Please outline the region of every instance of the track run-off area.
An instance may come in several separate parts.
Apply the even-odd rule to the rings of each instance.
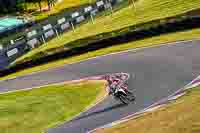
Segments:
[[[124,52],[102,56],[77,63],[71,64],[67,64],[63,66],[52,69],[23,76],[8,80],[0,81],[0,93],[22,89],[31,88],[39,86],[84,78],[86,77],[102,75],[110,73],[117,73],[122,72],[131,74],[128,83],[129,88],[132,89],[136,97],[136,102],[125,106],[110,96],[94,107],[83,113],[72,120],[64,123],[54,128],[49,129],[46,133],[84,133],[98,127],[120,119],[139,111],[172,94],[190,82],[200,74],[200,40],[195,40],[191,41],[183,41],[171,43],[164,45],[148,48],[134,50],[131,50]]]

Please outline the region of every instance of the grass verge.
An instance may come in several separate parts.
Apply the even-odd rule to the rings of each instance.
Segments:
[[[146,113],[140,117],[135,119],[129,120],[129,121],[113,127],[114,128],[102,129],[96,132],[97,133],[130,133],[130,131],[132,131],[136,133],[184,133],[199,133],[200,131],[200,119],[199,115],[200,109],[200,87],[196,87],[183,97],[172,103],[166,106],[152,112]]]
[[[93,1],[94,0],[88,1],[90,0],[60,0],[60,2],[57,2],[53,8],[49,11],[41,12],[34,13],[33,12],[32,17],[34,17],[35,20],[42,20],[47,18],[52,15],[54,15],[61,12],[66,9],[75,7],[83,5]],[[28,10],[39,10],[39,8],[38,4],[35,4],[31,3],[29,4],[28,5]],[[47,3],[46,2],[42,2],[42,8],[43,8],[47,7]]]
[[[46,25],[47,23],[46,19],[48,19],[48,23],[50,23],[53,25],[55,25],[58,18],[66,17],[66,19],[69,19],[71,13],[75,11],[77,11],[81,9],[87,5],[92,3],[93,5],[95,1],[96,0],[82,0],[78,1],[72,0],[64,0],[60,3],[56,4],[56,5],[51,11],[41,12],[42,13],[38,12],[33,13],[30,15],[29,13],[29,17],[35,17],[35,19],[40,23],[29,28],[29,32],[30,31],[34,30],[41,31],[42,27],[42,25]],[[5,47],[10,44],[9,43],[10,40],[15,40],[24,36],[26,36],[27,31],[24,30],[17,33],[13,34],[12,34],[6,37],[0,37],[0,41],[3,46]],[[128,6],[130,2],[128,2],[127,0],[120,5],[113,7],[113,12],[115,12],[126,6]],[[103,16],[107,16],[111,14],[110,11],[111,10],[105,10],[107,11],[100,12],[94,17],[99,18]],[[75,25],[73,26],[77,27],[81,27],[79,26],[82,25],[91,21],[90,19],[86,19],[83,23]],[[59,33],[62,34],[64,33]]]
[[[70,31],[66,33],[61,35],[59,38],[55,38],[43,45],[31,51],[21,58],[34,58],[34,56],[43,52],[51,51],[52,49],[55,50],[70,42],[83,38],[103,33],[110,32],[130,26],[147,22],[154,20],[164,19],[165,18],[175,16],[192,10],[199,9],[200,5],[200,1],[198,0],[186,0],[188,1],[182,0],[138,0],[135,4],[136,9],[135,7],[134,9],[132,5],[122,9],[120,11],[116,12],[109,16],[103,16],[96,19],[94,23],[87,23],[75,29],[75,31]]]
[[[3,133],[41,133],[48,128],[55,126],[65,121],[70,119],[76,115],[83,111],[90,105],[100,98],[100,96],[105,96],[105,81],[82,81],[77,83],[68,83],[61,85],[55,85],[28,90],[24,90],[13,92],[8,93],[0,94],[0,132]]]
[[[0,80],[3,80],[11,78],[15,78],[15,77],[24,75],[29,74],[33,72],[37,72],[43,70],[60,66],[71,63],[79,62],[79,61],[94,57],[111,53],[112,52],[117,52],[130,49],[133,48],[138,48],[147,47],[155,45],[155,46],[160,44],[163,43],[171,42],[181,40],[183,40],[198,39],[200,35],[200,27],[199,29],[195,29],[182,32],[172,33],[154,37],[128,43],[124,44],[122,44],[94,51],[77,56],[72,57],[64,59],[59,60],[54,62],[50,62],[50,63],[34,67],[22,70],[0,78]]]

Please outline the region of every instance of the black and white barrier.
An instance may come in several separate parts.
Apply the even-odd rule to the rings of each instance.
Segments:
[[[96,5],[99,11],[101,11],[105,10],[104,4],[106,3],[102,0],[101,1],[98,1],[97,0]]]
[[[92,6],[88,6],[84,8],[84,13],[90,13],[93,9],[93,7]]]
[[[10,60],[14,60],[18,57],[25,53],[25,52],[29,50],[26,40],[23,38],[19,40],[16,40],[13,45],[8,46],[6,50],[5,51],[6,55],[9,59]]]
[[[111,3],[106,3],[104,6],[105,9],[110,9],[112,7]]]
[[[90,12],[92,16],[96,16],[99,11],[97,10],[99,9],[95,9]]]
[[[32,49],[37,47],[38,45],[39,47],[40,42],[38,38],[37,37],[37,31],[35,30],[33,30],[27,33],[27,43],[31,48]]]
[[[69,29],[71,28],[69,27],[71,27],[69,22],[66,21],[66,18],[62,17],[64,18],[58,20],[57,22],[58,26],[58,30],[60,33],[65,31]]]
[[[44,36],[44,38],[47,39],[51,38],[56,35],[55,34],[55,33],[51,24],[48,24],[44,26],[43,27],[44,34],[43,32]]]
[[[75,12],[71,14],[71,18],[75,18],[79,16],[80,15],[79,12]]]
[[[71,27],[69,22],[66,22],[62,24],[60,28],[61,28],[62,31],[66,31],[67,30]]]
[[[76,23],[78,24],[85,20],[85,17],[84,16],[80,16],[76,18]]]
[[[9,57],[11,57],[15,55],[19,52],[18,48],[14,48],[9,50],[6,52],[6,55]]]
[[[64,32],[72,29],[74,30],[76,25],[80,24],[86,20],[90,18],[93,23],[94,21],[94,17],[99,13],[106,10],[112,9],[113,4],[114,5],[118,5],[115,3],[120,3],[125,0],[99,0],[91,4],[83,7],[71,13],[69,12],[62,15],[60,16],[63,16],[59,18],[52,21],[54,22],[50,23],[47,23],[43,24],[35,30],[28,30],[28,31],[25,36],[25,42],[23,39],[24,42],[20,42],[23,40],[14,40],[13,39],[8,42],[11,46],[1,47],[1,44],[0,47],[0,63],[4,64],[3,66],[9,62],[12,57],[12,61],[13,60],[17,58],[25,52],[25,51],[33,49],[37,47],[56,36]],[[5,62],[7,63],[2,63]],[[1,65],[0,66],[1,69]]]

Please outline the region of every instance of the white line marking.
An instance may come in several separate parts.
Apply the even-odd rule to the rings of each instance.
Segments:
[[[191,88],[193,87],[190,87],[194,85],[190,83],[193,83],[196,79],[197,81],[200,77],[200,75],[197,77],[182,88],[178,90],[174,93],[165,98],[162,99],[157,102],[156,102],[153,104],[137,112],[132,114],[120,119],[121,120],[117,120],[115,121],[104,125],[96,128],[87,132],[88,133],[92,133],[97,130],[100,129],[105,128],[109,128],[113,126],[111,125],[117,125],[124,122],[128,121],[128,120],[137,118],[137,115],[140,115],[148,111],[151,111],[157,109],[163,105],[165,105],[165,103],[161,104],[158,104],[164,102],[164,101],[168,102],[167,101],[175,99],[173,100],[175,100],[180,97],[184,95],[185,94],[187,93],[185,92],[184,92],[176,96],[175,94],[182,90],[192,89]],[[197,84],[200,85],[200,82]]]
[[[87,59],[82,60],[77,62],[65,64],[58,67],[55,67],[39,71],[32,72],[28,74],[14,77],[3,80],[0,80],[0,82],[6,81],[9,80],[13,80],[19,78],[26,77],[39,73],[50,71],[61,68],[62,67],[69,65],[80,63],[90,60],[96,59],[108,56],[119,54],[131,52],[138,52],[138,51],[147,49],[161,47],[165,46],[168,47],[166,46],[176,45],[180,43],[184,42],[199,41],[200,39],[194,39],[192,40],[183,40],[165,43],[161,43],[160,45],[153,44],[155,45],[145,47],[130,49],[123,51],[116,52],[108,54],[98,56],[89,58]]]

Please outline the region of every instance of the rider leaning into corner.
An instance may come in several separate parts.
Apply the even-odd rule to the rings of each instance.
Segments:
[[[108,91],[110,96],[112,94],[115,98],[119,99],[122,103],[127,104],[128,104],[133,101],[135,101],[135,97],[132,92],[131,93],[128,89],[128,85],[127,87],[126,82],[129,78],[129,74],[123,73],[119,73],[115,74],[110,74],[105,76],[105,78],[108,82],[108,87],[106,88],[110,89]]]
[[[128,74],[122,73],[118,73],[113,75],[108,75],[104,78],[108,81],[109,96],[111,94],[113,94],[117,91],[115,90],[121,88],[127,92],[128,92],[128,88],[126,84],[125,86],[125,82],[128,80],[129,76]]]

